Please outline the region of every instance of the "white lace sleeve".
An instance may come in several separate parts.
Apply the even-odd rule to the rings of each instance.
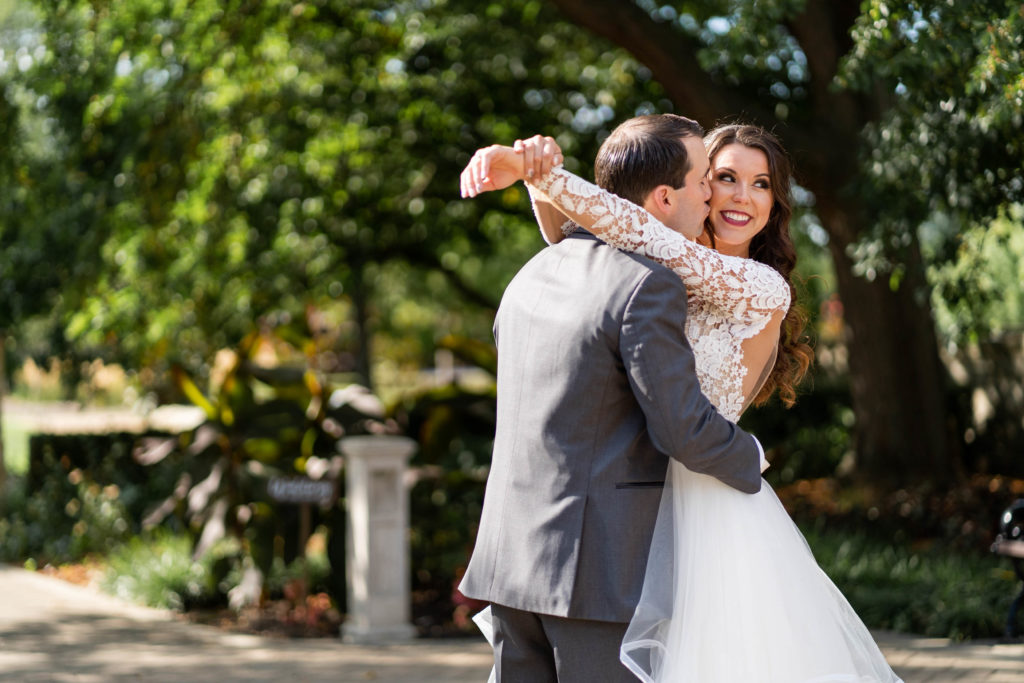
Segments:
[[[775,312],[789,310],[790,290],[783,277],[774,268],[754,260],[724,255],[691,240],[664,225],[642,207],[606,191],[561,168],[557,168],[542,178],[531,181],[532,185],[570,218],[612,246],[647,257],[670,268],[683,279],[690,295],[701,300],[724,316],[743,323],[745,337],[753,336],[763,329]]]
[[[548,245],[555,244],[576,229],[576,224],[570,219],[549,205],[542,204],[543,194],[538,198],[539,191],[528,184],[528,189],[532,208],[542,236]]]

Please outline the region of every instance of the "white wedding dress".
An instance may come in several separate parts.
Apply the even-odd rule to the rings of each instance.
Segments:
[[[770,486],[763,482],[759,494],[744,494],[707,475],[693,472],[672,459],[652,542],[642,595],[619,652],[622,662],[644,682],[733,683],[900,682],[860,619],[815,560],[807,544]],[[648,257],[673,269],[688,287],[687,337],[692,347],[701,388],[723,416],[736,422],[774,361],[778,333],[757,335],[787,313],[791,291],[782,276],[764,263],[719,254],[666,227],[645,210],[559,168],[531,184],[563,213],[613,246]],[[477,620],[490,639],[487,613]],[[570,220],[562,229],[567,233],[576,227]],[[756,368],[757,379],[749,380],[750,367]]]

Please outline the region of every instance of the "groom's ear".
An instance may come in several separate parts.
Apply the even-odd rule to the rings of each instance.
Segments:
[[[664,217],[671,209],[673,201],[672,188],[668,185],[658,185],[648,194],[642,207],[658,218]]]

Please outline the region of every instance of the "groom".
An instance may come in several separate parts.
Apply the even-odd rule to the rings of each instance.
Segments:
[[[610,247],[584,231],[576,231],[563,241],[539,253],[523,267],[505,290],[494,327],[498,350],[498,413],[493,455],[476,545],[460,589],[464,595],[493,603],[495,675],[507,683],[636,681],[618,659],[620,642],[640,596],[649,547],[669,457],[749,494],[759,490],[763,452],[756,440],[719,415],[702,394],[695,375],[693,356],[684,335],[687,295],[680,278],[665,267]],[[598,183],[640,204],[671,228],[695,236],[706,215],[708,159],[697,122],[674,115],[636,117],[620,125],[602,145],[595,165]],[[533,170],[513,148],[494,146],[478,151],[462,176],[464,197],[507,187]]]

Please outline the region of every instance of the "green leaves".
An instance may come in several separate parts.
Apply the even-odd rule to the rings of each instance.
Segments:
[[[871,187],[863,192],[881,216],[900,231],[910,230],[935,211],[950,211],[978,221],[993,217],[1001,206],[1024,199],[1024,187],[1019,177],[1020,158],[1024,148],[1021,112],[1024,46],[1020,3],[1003,0],[980,0],[964,3],[871,3],[855,27],[856,46],[845,62],[839,81],[861,90],[881,91],[888,111],[865,131],[866,174]]]
[[[398,3],[385,10],[369,0],[294,3],[155,0],[127,3],[70,0],[38,4],[41,48],[34,67],[11,78],[22,100],[10,102],[10,139],[28,139],[17,151],[24,161],[3,176],[4,196],[24,196],[36,233],[59,241],[63,256],[41,289],[65,291],[61,308],[67,336],[79,347],[101,348],[132,365],[142,363],[161,369],[177,362],[199,372],[216,349],[235,344],[261,320],[301,316],[308,304],[327,309],[362,291],[365,301],[349,306],[359,327],[417,340],[412,363],[429,358],[439,315],[452,332],[488,338],[491,310],[514,271],[541,245],[522,191],[465,202],[458,200],[458,174],[475,147],[541,132],[556,134],[566,152],[589,162],[599,135],[660,95],[635,61],[563,23],[544,2],[495,3],[482,12],[471,2]],[[47,133],[23,137],[30,115],[45,119]],[[32,235],[8,232],[12,241],[28,246]],[[40,244],[33,252],[36,264],[50,248]]]
[[[446,333],[488,342],[494,307],[514,271],[541,246],[524,191],[516,189],[467,201],[458,199],[458,174],[475,148],[541,132],[557,137],[569,168],[586,176],[598,144],[616,122],[638,113],[683,109],[709,125],[734,116],[773,127],[790,149],[820,226],[844,270],[837,273],[855,345],[873,338],[865,329],[878,313],[852,275],[877,276],[887,291],[923,281],[914,257],[919,226],[945,212],[955,221],[987,221],[1008,203],[1021,201],[1022,16],[1011,0],[969,0],[965,3],[820,0],[637,2],[554,0],[396,2],[383,6],[369,0],[228,0],[64,0],[35,3],[21,34],[0,34],[8,43],[0,70],[0,134],[15,142],[0,162],[0,243],[7,258],[0,266],[0,325],[47,311],[74,348],[147,368],[154,378],[177,362],[202,379],[217,349],[233,347],[256,327],[286,327],[312,310],[327,312],[335,329],[330,372],[373,375],[387,399],[404,391]],[[941,231],[930,252],[937,264],[955,254],[953,234]],[[894,334],[887,353],[903,354]]]
[[[937,324],[944,337],[958,344],[999,335],[1008,331],[1024,329],[1024,296],[1019,285],[1024,278],[1024,208],[1018,205],[1002,213],[994,221],[967,227],[955,236],[956,251],[947,259],[939,260],[929,269],[929,278],[935,288],[933,302]],[[939,230],[939,226],[930,226],[932,230]]]

